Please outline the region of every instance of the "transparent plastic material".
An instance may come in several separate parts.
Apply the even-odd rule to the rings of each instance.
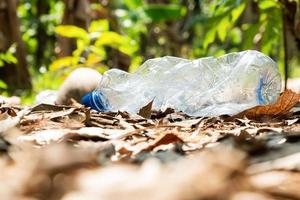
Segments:
[[[209,57],[191,60],[168,56],[160,58],[151,59],[147,61],[134,73],[129,73],[116,69],[112,69],[106,72],[103,77],[99,87],[94,93],[93,97],[96,103],[101,104],[101,111],[127,111],[130,113],[137,113],[139,109],[146,105],[153,100],[153,109],[163,110],[169,107],[173,108],[178,111],[182,111],[191,116],[213,116],[226,114],[231,115],[237,113],[253,106],[272,103],[278,98],[281,88],[281,78],[275,62],[267,56],[257,51],[251,50],[241,52],[228,54],[217,58]]]

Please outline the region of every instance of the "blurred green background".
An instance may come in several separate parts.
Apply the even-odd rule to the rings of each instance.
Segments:
[[[130,0],[0,0],[0,95],[20,95],[25,103],[30,103],[38,92],[47,89],[57,89],[67,75],[76,67],[88,67],[96,69],[102,73],[109,68],[118,68],[129,71],[135,71],[141,63],[150,58],[170,55],[192,59],[207,56],[219,56],[230,52],[254,49],[261,51],[271,57],[276,61],[283,76],[295,77],[300,76],[299,58],[300,42],[300,23],[299,0],[285,0],[279,1],[271,0]]]

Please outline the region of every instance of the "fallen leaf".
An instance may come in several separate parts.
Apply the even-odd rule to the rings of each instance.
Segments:
[[[12,108],[10,107],[8,107],[0,106],[0,121],[3,120],[7,119],[9,117],[16,117],[17,115],[16,111]]]
[[[27,109],[23,109],[23,110],[16,113],[13,109],[9,108],[7,108],[2,114],[2,110],[1,110],[3,107],[0,108],[0,133],[9,130],[9,129],[18,125],[22,117],[28,113],[28,111]]]
[[[157,111],[152,111],[152,114],[151,119],[160,119],[165,117],[170,114],[175,113],[175,110],[172,108],[167,108],[166,110],[162,111],[161,110]]]
[[[282,117],[289,113],[290,110],[298,103],[300,99],[300,95],[288,89],[284,91],[284,92],[278,99],[274,104],[256,106],[252,108],[246,110],[238,114],[233,116],[232,118],[240,118],[247,117],[248,119],[259,120],[263,120],[267,119],[274,118]]]
[[[151,112],[152,108],[153,100],[152,101],[147,104],[147,105],[143,107],[139,110],[138,115],[139,115],[147,119],[149,119],[151,116]]]
[[[165,145],[173,143],[178,143],[176,142],[184,143],[184,141],[176,135],[169,133],[165,135],[157,140],[152,144],[146,148],[141,151],[151,151],[155,148],[161,145]]]
[[[100,139],[98,140],[110,140],[119,139],[126,136],[126,135],[131,133],[126,130],[114,129],[104,129],[96,127],[84,127],[76,130],[66,129],[59,128],[61,129],[53,129],[37,131],[33,131],[29,134],[20,136],[17,138],[21,141],[27,141],[36,142],[36,143],[41,145],[45,144],[49,144],[54,141],[55,142],[59,141],[60,140],[66,136],[67,134],[72,133],[71,135],[75,136],[78,135],[83,135],[86,139],[89,137],[91,138],[96,137]]]
[[[66,109],[72,108],[71,106],[59,105],[44,104],[40,104],[35,106],[31,109],[31,112],[42,111],[60,111]]]
[[[97,142],[101,141],[100,142],[106,141],[109,139],[105,137],[102,137],[99,135],[80,134],[75,132],[76,133],[72,132],[71,132],[67,134],[64,137],[64,139],[65,141],[75,143],[79,141],[90,141]]]
[[[298,118],[295,119],[285,120],[286,124],[289,126],[295,123],[300,119]]]

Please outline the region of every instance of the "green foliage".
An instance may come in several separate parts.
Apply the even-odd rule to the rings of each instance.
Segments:
[[[0,81],[0,91],[3,90],[7,89],[7,85],[1,80]]]
[[[283,53],[282,28],[282,8],[279,2],[275,0],[266,0],[254,1],[259,10],[255,13],[252,13],[252,16],[258,16],[253,20],[247,20],[247,16],[244,15],[246,9],[253,1],[251,0],[215,0],[210,3],[208,8],[202,7],[204,14],[195,17],[191,25],[193,27],[197,27],[202,30],[196,33],[193,46],[193,57],[200,57],[208,55],[213,55],[218,56],[230,52],[251,49],[257,49],[268,55],[272,56],[278,62],[280,67],[283,67],[282,59]]]
[[[16,50],[16,44],[13,44],[6,52],[2,53],[0,53],[0,67],[3,67],[5,63],[9,63],[10,65],[10,63],[15,64],[17,63],[17,60],[15,56],[14,55],[14,54]]]
[[[243,12],[244,11],[246,2],[241,2],[237,3],[237,4],[232,1],[224,1],[226,2],[218,6],[216,5],[220,3],[217,0],[215,5],[210,5],[212,6],[212,10],[213,16],[207,18],[204,22],[209,24],[210,26],[208,27],[209,31],[205,34],[203,42],[203,47],[204,51],[206,51],[210,44],[216,41],[217,36],[219,38],[221,42],[224,42],[226,38],[227,38],[229,34],[231,29],[232,29]]]
[[[89,36],[87,32],[83,29],[75,26],[69,25],[63,25],[56,27],[55,30],[56,33],[64,37],[70,38],[74,38],[79,40],[79,39],[87,43],[89,42]]]
[[[152,22],[157,22],[169,20],[175,20],[180,18],[186,14],[186,8],[178,5],[174,5],[170,4],[170,5],[151,4],[145,6],[144,9],[145,14],[150,18]]]
[[[55,30],[56,33],[64,37],[76,39],[77,48],[73,51],[72,56],[65,57],[54,60],[50,66],[50,71],[54,71],[61,68],[67,68],[72,69],[75,67],[90,67],[98,69],[100,71],[104,72],[107,68],[103,61],[107,60],[107,56],[106,49],[107,47],[116,49],[130,56],[132,56],[137,49],[135,42],[130,38],[109,30],[108,20],[97,20],[92,22],[88,30],[88,31],[78,27],[70,25],[61,25],[56,27]]]
[[[54,30],[56,26],[60,24],[63,15],[64,9],[64,5],[63,1],[55,0],[42,1],[36,0],[19,0],[17,11],[18,16],[21,20],[20,27],[22,33],[22,38],[26,45],[27,50],[28,54],[27,57],[27,61],[32,68],[31,70],[37,71],[41,68],[47,68],[48,66],[55,57],[54,48],[55,50],[55,45]],[[43,41],[43,53],[42,57],[37,57],[38,45],[38,37],[39,31],[45,32],[46,36]],[[40,12],[38,7],[38,3],[42,3],[47,4],[47,8],[48,12],[42,13]]]
[[[16,49],[16,44],[13,44],[6,52],[2,53],[0,53],[0,68],[4,66],[6,64],[4,63],[12,64],[16,64],[18,62],[16,57],[14,56]],[[4,92],[3,91],[7,89],[7,86],[5,82],[0,79],[0,94]]]

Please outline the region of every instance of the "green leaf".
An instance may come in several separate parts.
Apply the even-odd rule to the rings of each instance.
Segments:
[[[109,31],[101,33],[100,37],[99,37],[95,43],[95,46],[101,46],[105,45],[112,46],[117,46],[122,44],[123,42],[123,38],[124,40],[123,36],[115,32]]]
[[[226,38],[228,32],[231,25],[230,20],[229,22],[229,17],[224,17],[220,22],[217,27],[217,32],[219,37],[222,42],[224,42]]]
[[[217,31],[218,30],[214,27],[213,27],[206,33],[203,43],[203,48],[206,50],[211,43],[214,42]]]
[[[12,53],[8,52],[5,54],[5,61],[8,63],[16,64],[17,63],[17,59]]]
[[[6,83],[4,83],[1,79],[0,81],[0,88],[3,89],[7,89],[7,87]]]
[[[131,44],[130,39],[115,32],[109,31],[101,33],[100,37],[96,40],[95,45],[97,47],[107,46],[118,49],[119,50],[126,54],[131,55],[135,50]]]
[[[236,27],[235,27],[233,28],[232,28],[230,32],[229,32],[227,37],[229,37],[231,42],[233,43],[231,44],[239,45],[241,44],[242,36],[242,32],[240,28]]]
[[[261,10],[264,10],[272,8],[280,8],[279,4],[280,5],[277,1],[271,0],[260,0],[259,2],[258,0],[258,5]]]
[[[99,56],[101,56],[104,60],[106,57],[106,52],[104,48],[102,47],[91,46],[91,49],[90,47],[91,52],[92,52],[98,55]]]
[[[16,45],[15,43],[11,45],[9,49],[5,52],[4,53],[0,53],[0,67],[4,66],[5,62],[10,64],[13,63],[11,64],[16,64],[18,61],[16,57],[15,58],[14,54],[16,51]]]
[[[239,17],[240,17],[244,10],[246,6],[246,4],[244,3],[242,4],[241,4],[236,8],[232,10],[231,15],[232,19],[231,19],[234,24]]]
[[[72,52],[72,55],[75,57],[80,57],[84,51],[87,47],[85,42],[82,40],[77,40],[76,45],[77,43],[77,49]]]
[[[90,25],[89,30],[90,33],[95,32],[99,32],[108,31],[109,29],[109,21],[105,19],[103,20],[98,20],[92,21]]]
[[[173,4],[168,5],[160,4],[150,4],[146,6],[145,5],[144,11],[149,18],[154,22],[165,21],[178,19],[185,15],[186,13],[186,9],[185,7]]]
[[[96,54],[92,53],[90,53],[87,57],[86,62],[83,64],[88,67],[91,66],[93,66],[101,62],[102,60],[103,62],[103,57],[100,56]]]
[[[143,6],[143,1],[141,0],[124,0],[125,5],[130,9],[135,9],[139,7]]]
[[[64,67],[68,67],[77,65],[78,63],[79,58],[69,56],[67,57],[60,58],[54,61],[53,61],[49,67],[50,71],[54,71]]]
[[[81,28],[71,25],[60,25],[55,28],[55,32],[60,35],[64,37],[70,38],[74,38],[81,39],[85,41],[89,41],[89,36],[87,31]]]
[[[137,70],[139,68],[143,61],[143,58],[140,56],[134,56],[133,58],[132,56],[131,63],[131,64],[129,68],[129,72],[133,72]]]

